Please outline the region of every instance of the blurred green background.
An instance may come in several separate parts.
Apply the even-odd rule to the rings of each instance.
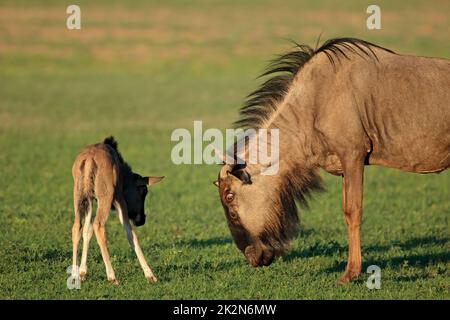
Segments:
[[[450,299],[450,293],[450,196],[450,172],[434,175],[414,175],[383,168],[369,167],[366,171],[364,223],[362,229],[363,270],[373,263],[382,267],[382,290],[368,290],[365,284],[368,274],[350,285],[338,286],[334,283],[346,265],[346,231],[341,211],[340,179],[324,174],[328,192],[317,197],[307,212],[301,212],[301,232],[288,254],[268,268],[252,269],[232,242],[213,182],[219,167],[202,165],[175,166],[170,159],[172,129],[192,127],[194,120],[202,120],[205,127],[227,128],[236,118],[245,96],[261,82],[255,78],[273,56],[290,48],[289,39],[314,46],[321,33],[322,41],[334,37],[358,37],[381,45],[400,53],[450,58],[450,2],[446,0],[428,1],[376,1],[381,8],[382,30],[366,29],[367,9],[372,1],[148,1],[137,1],[0,1],[0,252],[0,298],[7,299],[162,299],[244,298],[291,299],[357,298],[370,299]],[[88,264],[88,278],[80,290],[67,290],[65,269],[71,264],[72,187],[71,168],[76,153],[84,146],[101,140],[109,134],[115,134],[124,156],[138,173],[167,176],[164,182],[154,187],[147,202],[148,223],[137,231],[145,254],[160,282],[147,284],[115,214],[111,214],[107,230],[110,254],[120,286],[108,284],[96,240],[92,241]],[[81,8],[81,30],[67,30],[66,25],[66,6],[77,3]]]

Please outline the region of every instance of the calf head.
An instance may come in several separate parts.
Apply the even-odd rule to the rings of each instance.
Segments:
[[[124,192],[125,201],[127,205],[128,213],[129,218],[132,220],[135,226],[141,226],[145,224],[146,217],[144,207],[145,209],[145,200],[148,193],[148,187],[153,185],[161,181],[165,177],[143,177],[139,174],[133,173],[126,183],[125,185]]]

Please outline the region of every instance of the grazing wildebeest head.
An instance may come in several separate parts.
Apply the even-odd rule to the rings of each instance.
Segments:
[[[286,249],[291,239],[296,235],[298,226],[298,218],[295,200],[306,206],[306,200],[312,190],[321,190],[320,179],[314,170],[305,171],[303,176],[288,174],[282,177],[278,175],[261,175],[257,166],[242,164],[224,164],[220,171],[218,180],[213,183],[219,188],[219,193],[230,231],[237,246],[243,253],[250,264],[255,267],[270,265],[275,257],[280,256]]]

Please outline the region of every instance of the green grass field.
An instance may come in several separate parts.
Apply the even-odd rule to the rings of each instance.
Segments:
[[[82,30],[69,32],[65,26],[67,4],[56,1],[0,1],[0,299],[355,299],[450,299],[450,172],[433,175],[415,175],[378,167],[368,167],[365,176],[364,220],[362,230],[363,270],[373,263],[382,268],[382,289],[370,291],[365,284],[368,274],[350,285],[340,286],[334,284],[344,268],[346,259],[346,230],[341,211],[340,179],[323,173],[328,191],[312,201],[310,211],[301,211],[301,231],[288,254],[267,268],[252,269],[232,241],[213,182],[219,167],[206,165],[176,166],[170,160],[171,147],[170,134],[176,128],[192,128],[193,120],[203,120],[205,127],[227,128],[234,120],[246,94],[260,83],[255,78],[271,57],[289,48],[288,38],[314,46],[320,32],[323,39],[339,36],[360,37],[402,53],[450,58],[449,5],[447,0],[398,2],[378,1],[382,11],[382,30],[370,31],[366,29],[366,9],[371,1],[356,1],[339,5],[334,1],[176,1],[160,2],[134,1],[128,4],[106,1],[78,1],[82,11]],[[165,180],[154,188],[146,203],[147,224],[137,231],[145,254],[159,281],[155,284],[147,283],[115,214],[111,215],[107,229],[111,257],[120,285],[115,287],[107,282],[103,263],[95,239],[91,243],[88,265],[88,278],[79,290],[68,290],[66,269],[71,263],[71,229],[73,218],[71,165],[78,151],[85,145],[99,141],[111,133],[118,139],[124,156],[139,173],[166,176]]]

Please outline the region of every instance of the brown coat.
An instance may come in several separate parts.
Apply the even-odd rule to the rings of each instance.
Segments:
[[[112,282],[117,283],[114,271],[111,264],[106,243],[105,225],[111,208],[117,208],[120,220],[126,231],[130,244],[135,251],[147,279],[151,281],[157,281],[145,259],[136,235],[129,221],[133,221],[136,226],[140,226],[145,223],[144,202],[148,191],[146,185],[152,185],[160,181],[164,177],[143,177],[133,172],[131,168],[123,159],[118,149],[117,142],[111,137],[98,144],[88,146],[79,153],[72,168],[74,183],[74,197],[75,219],[72,230],[73,256],[72,276],[75,278],[79,276],[83,281],[87,271],[87,254],[89,242],[94,231],[99,244],[106,269],[108,280]],[[80,239],[81,219],[85,220],[83,230],[83,249],[79,273],[77,265],[78,245]],[[94,199],[98,202],[97,214],[92,224],[92,209]]]
[[[406,56],[358,39],[345,38],[330,40],[316,50],[301,45],[273,62],[266,74],[276,74],[251,95],[242,110],[242,118],[236,123],[243,128],[279,129],[279,173],[273,176],[261,175],[261,165],[249,164],[244,168],[231,164],[225,164],[220,171],[217,184],[230,229],[236,243],[251,264],[257,266],[270,264],[275,256],[282,254],[295,233],[298,220],[295,203],[297,198],[303,205],[312,191],[321,189],[318,168],[343,178],[343,211],[348,228],[349,248],[348,265],[339,283],[345,283],[361,273],[360,228],[362,212],[364,165],[379,165],[417,173],[441,172],[450,166],[450,61],[446,59]],[[239,156],[247,160],[245,154]]]

